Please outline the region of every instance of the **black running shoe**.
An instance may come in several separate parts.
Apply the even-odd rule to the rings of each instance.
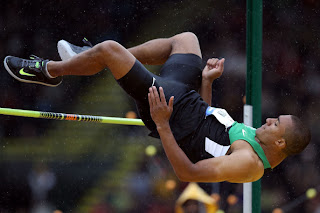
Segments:
[[[60,40],[57,45],[59,55],[62,61],[63,61],[67,60],[76,55],[93,47],[93,45],[85,38],[84,37],[83,41],[87,46],[80,47],[72,44],[64,40]]]
[[[50,60],[45,60],[36,56],[33,55],[29,57],[32,60],[23,59],[16,57],[11,56],[7,56],[4,60],[4,65],[9,74],[16,79],[23,82],[30,83],[35,83],[53,87],[58,86],[62,81],[62,77],[50,78],[45,74],[46,70],[46,65],[49,61]]]

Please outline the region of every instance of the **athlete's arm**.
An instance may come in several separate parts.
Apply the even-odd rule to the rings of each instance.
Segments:
[[[202,72],[202,81],[200,90],[200,94],[203,100],[210,105],[211,105],[212,97],[212,85],[213,81],[221,76],[223,72],[224,67],[224,63],[225,59],[224,58],[222,59],[213,58],[208,60],[206,65]]]
[[[226,181],[238,183],[251,182],[260,179],[264,173],[263,164],[254,154],[247,149],[237,150],[229,155],[203,160],[193,164],[178,145],[174,137],[170,128],[169,121],[173,108],[173,97],[170,98],[168,106],[166,102],[164,93],[162,88],[159,87],[160,97],[155,87],[149,89],[148,99],[150,106],[150,111],[152,118],[157,126],[157,129],[167,156],[177,176],[181,181],[196,182],[217,182]]]
[[[263,163],[259,160],[257,160],[253,153],[252,153],[247,150],[243,150],[232,153],[232,154],[200,161],[194,164],[189,159],[177,144],[171,131],[168,123],[167,125],[161,126],[157,128],[166,154],[179,180],[187,182],[219,182],[226,181],[236,183],[252,182],[261,178],[264,172]]]
[[[164,149],[169,160],[175,172],[179,179],[182,179],[185,175],[185,169],[189,168],[193,165],[192,163],[181,149],[177,144],[170,127],[169,122],[170,117],[173,110],[173,96],[169,100],[169,104],[167,105],[164,93],[161,87],[159,88],[160,94],[160,98],[155,86],[149,88],[148,99],[150,107],[150,112],[151,116],[157,127],[157,130],[160,136]]]
[[[258,180],[263,176],[264,170],[262,162],[252,153],[247,150],[241,150],[225,156],[203,160],[193,164],[177,144],[168,124],[166,125],[162,125],[157,128],[166,154],[179,180],[187,182],[221,182],[226,181],[236,183],[252,182]]]
[[[219,182],[226,181],[234,183],[238,183],[251,182],[255,181],[261,178],[264,174],[264,170],[263,163],[255,155],[255,154],[247,150],[239,150],[228,155],[204,160],[198,162],[192,167],[192,171],[190,171],[186,174],[185,181],[194,182]]]

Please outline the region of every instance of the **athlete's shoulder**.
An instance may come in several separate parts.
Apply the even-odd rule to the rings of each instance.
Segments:
[[[243,182],[248,182],[255,181],[259,179],[263,176],[264,172],[264,167],[263,163],[257,154],[250,145],[246,141],[242,140],[237,140],[231,145],[230,150],[231,150],[230,157],[231,155],[237,158],[239,162],[238,163],[239,167],[246,171],[247,175]]]
[[[239,128],[246,129],[256,130],[256,129],[243,123],[240,123],[235,121],[231,128],[237,128],[241,129]]]

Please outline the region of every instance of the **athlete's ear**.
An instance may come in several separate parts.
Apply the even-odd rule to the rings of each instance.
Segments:
[[[285,139],[283,138],[276,140],[275,143],[277,146],[278,147],[281,149],[284,149],[286,146],[287,145]]]

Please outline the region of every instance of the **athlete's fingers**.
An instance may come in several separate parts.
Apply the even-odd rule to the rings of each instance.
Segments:
[[[153,108],[153,104],[151,99],[151,95],[149,91],[148,96],[148,100],[150,108]]]
[[[220,61],[219,59],[219,68],[223,69],[222,70],[223,72],[225,59],[223,57]]]
[[[150,100],[151,106],[154,107],[155,105],[155,100],[153,92],[152,87],[149,88]]]
[[[170,109],[173,109],[174,96],[171,96],[169,100],[169,105],[168,105]]]
[[[154,97],[154,103],[156,104],[160,104],[160,99],[159,94],[155,86],[152,86],[153,93]]]
[[[217,62],[220,60],[216,58],[212,58],[208,60],[207,63],[209,65],[215,67],[217,63]]]
[[[165,103],[166,106],[167,104],[165,97],[164,91],[162,87],[159,87],[160,95],[161,100],[160,101],[164,103]]]
[[[208,59],[207,63],[211,64],[215,62],[213,61],[216,61],[217,58],[212,58]]]
[[[219,59],[218,58],[214,58],[212,62],[213,66],[214,66],[218,63]]]

